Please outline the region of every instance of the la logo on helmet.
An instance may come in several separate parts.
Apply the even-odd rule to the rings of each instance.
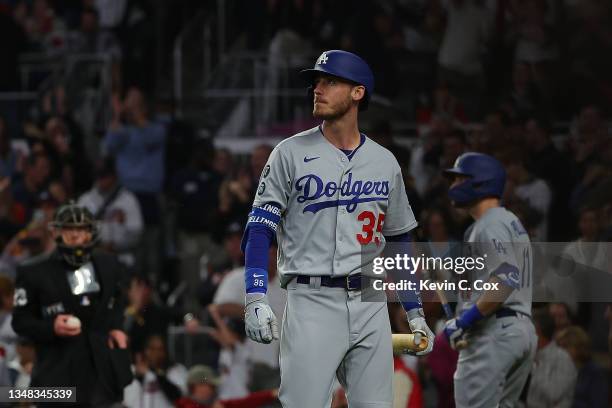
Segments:
[[[317,61],[317,65],[326,64],[326,63],[328,59],[326,52],[323,52]]]

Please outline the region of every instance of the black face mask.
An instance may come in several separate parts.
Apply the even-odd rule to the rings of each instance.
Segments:
[[[58,250],[65,262],[69,265],[73,267],[79,267],[88,262],[89,262],[93,248],[96,244],[96,240],[91,240],[87,245],[73,246],[66,245],[60,236],[56,239]]]

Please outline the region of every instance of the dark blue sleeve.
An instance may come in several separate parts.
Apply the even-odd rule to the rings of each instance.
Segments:
[[[267,204],[261,207],[253,207],[248,220],[241,246],[245,254],[245,281],[246,293],[267,293],[268,276],[269,248],[274,239],[280,218],[280,210],[278,206],[273,204]]]
[[[393,243],[393,250],[389,250],[385,252],[385,256],[393,257],[397,254],[412,256],[411,246],[412,238],[410,233],[408,232],[403,234],[392,236],[385,236],[386,242]],[[402,291],[396,291],[400,302],[405,311],[408,311],[417,308],[421,308],[422,304],[420,296],[420,291],[400,290]],[[414,282],[418,289],[418,278],[416,274],[411,271],[395,271],[389,274],[391,278],[394,282],[398,282],[402,280],[408,280]]]

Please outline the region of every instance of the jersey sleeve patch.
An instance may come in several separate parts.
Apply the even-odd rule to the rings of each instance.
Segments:
[[[516,290],[520,289],[520,275],[519,271],[517,267],[504,262],[494,271],[493,271],[492,275],[497,277],[503,284],[512,288]]]
[[[281,217],[281,211],[279,207],[273,204],[266,204],[260,207],[254,207],[250,213],[248,219],[248,225],[262,225],[269,228],[276,233]]]

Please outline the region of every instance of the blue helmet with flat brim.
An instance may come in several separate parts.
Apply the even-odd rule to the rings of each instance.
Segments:
[[[317,60],[313,68],[300,71],[300,76],[306,80],[312,85],[309,87],[309,95],[311,95],[313,90],[312,86],[315,77],[322,73],[330,75],[364,86],[366,90],[365,96],[359,105],[360,110],[365,110],[374,91],[374,76],[368,64],[360,57],[355,54],[341,50],[329,50],[323,52]]]
[[[464,205],[488,197],[494,197],[501,198],[504,191],[506,179],[506,172],[502,163],[493,157],[486,154],[473,152],[468,152],[459,156],[456,160],[453,167],[445,170],[444,173],[448,176],[464,176],[468,178],[461,183],[449,189],[449,198],[457,204]]]

